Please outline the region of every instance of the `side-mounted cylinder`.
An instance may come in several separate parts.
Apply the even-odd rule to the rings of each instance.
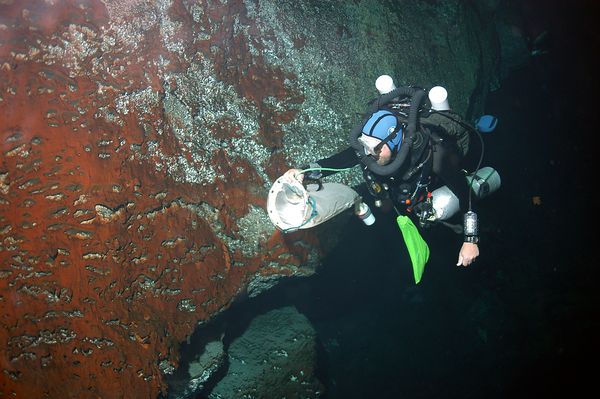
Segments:
[[[471,174],[466,177],[467,181],[471,188],[474,195],[479,199],[483,199],[499,189],[501,185],[501,181],[500,176],[494,168],[490,167],[484,167],[479,169],[476,173]],[[460,209],[458,197],[446,186],[442,186],[432,192],[432,204],[435,216],[435,220],[447,220],[456,214]]]

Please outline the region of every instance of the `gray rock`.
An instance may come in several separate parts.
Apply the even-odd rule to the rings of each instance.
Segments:
[[[316,347],[315,332],[308,319],[293,307],[286,307],[270,311],[253,319],[245,332],[232,342],[228,350],[229,369],[225,377],[217,383],[209,396],[210,399],[263,398],[301,398],[305,399],[318,398],[322,395],[323,387],[315,375],[316,357]]]

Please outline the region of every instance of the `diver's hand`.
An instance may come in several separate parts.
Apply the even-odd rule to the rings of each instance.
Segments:
[[[473,243],[464,242],[459,253],[458,261],[457,266],[467,266],[474,262],[479,255],[479,250],[477,244]]]
[[[291,169],[290,169],[284,173],[283,177],[287,182],[292,183],[298,182],[302,183],[304,178],[304,175],[302,174],[300,169],[297,169],[293,168]]]

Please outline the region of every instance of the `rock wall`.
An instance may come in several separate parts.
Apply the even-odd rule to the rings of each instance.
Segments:
[[[404,2],[394,10],[390,2],[369,0],[351,2],[219,0],[0,0],[0,396],[23,398],[153,398],[166,391],[164,376],[178,366],[178,346],[202,322],[222,311],[243,292],[259,293],[287,276],[311,274],[332,241],[319,239],[318,231],[282,236],[272,228],[265,212],[266,193],[272,181],[289,167],[324,156],[345,146],[346,133],[373,94],[373,80],[382,73],[400,77],[397,84],[446,85],[454,107],[465,114],[471,97],[484,98],[494,54],[481,51],[493,36],[480,14],[458,1]],[[350,173],[339,178],[352,184],[358,177]]]
[[[214,387],[208,396],[211,399],[252,397],[261,398],[320,398],[323,393],[323,386],[315,375],[315,368],[317,355],[316,333],[309,320],[294,308],[289,306],[275,309],[254,318],[242,335],[234,340],[227,349],[228,364],[227,373]]]

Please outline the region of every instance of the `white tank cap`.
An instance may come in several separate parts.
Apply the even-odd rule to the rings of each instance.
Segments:
[[[429,90],[428,96],[431,103],[432,110],[441,111],[445,111],[450,109],[448,101],[448,95],[447,91],[444,87],[440,86],[435,86]]]
[[[381,95],[388,93],[395,89],[396,89],[396,87],[391,76],[387,75],[380,75],[376,80],[375,85],[377,89]]]

